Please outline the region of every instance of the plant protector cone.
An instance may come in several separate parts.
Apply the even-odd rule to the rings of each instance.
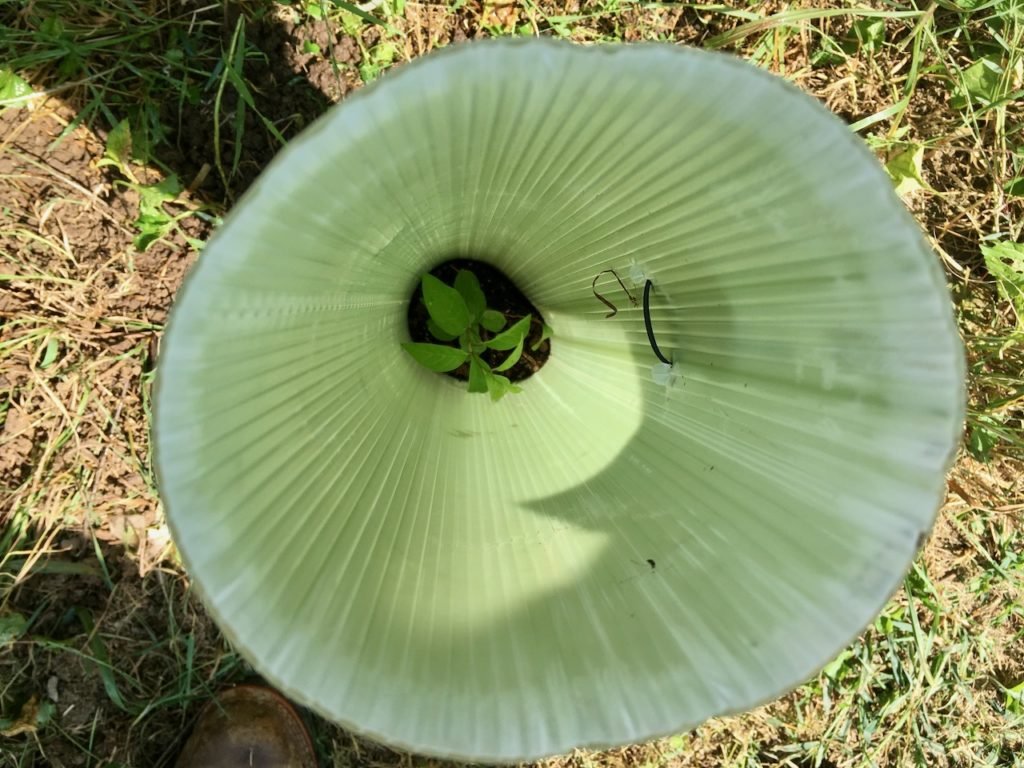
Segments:
[[[733,57],[658,45],[587,48],[536,40],[470,43],[403,66],[336,107],[282,151],[217,232],[179,295],[163,345],[156,397],[156,464],[170,524],[184,562],[224,632],[262,674],[291,697],[362,734],[417,752],[483,761],[520,761],[579,747],[623,744],[693,727],[711,716],[744,710],[776,697],[815,673],[868,623],[894,591],[932,523],[962,427],[964,364],[942,271],[876,160],[840,120],[786,82]],[[509,276],[554,328],[551,358],[517,393],[496,403],[420,366],[405,351],[408,303],[423,272],[455,256],[487,261]],[[650,320],[669,367],[653,356],[642,308],[632,306],[610,274],[597,287],[620,311],[611,319],[590,286],[606,268],[637,285],[651,279]]]

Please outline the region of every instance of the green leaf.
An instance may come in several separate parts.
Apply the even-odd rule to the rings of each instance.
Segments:
[[[544,341],[552,336],[554,332],[552,328],[547,324],[543,322],[542,327],[542,334],[538,341],[531,346],[531,351],[537,351]]]
[[[0,102],[12,101],[13,102],[20,100],[32,93],[31,85],[23,79],[10,70],[5,68],[0,68]]]
[[[120,121],[108,134],[105,156],[109,158],[121,167],[131,160],[132,146],[132,135],[129,121],[127,118]]]
[[[486,309],[486,300],[477,278],[470,270],[459,270],[455,279],[455,287],[464,300],[471,316],[474,320],[480,317]]]
[[[966,109],[969,104],[974,107],[987,107],[1004,97],[1007,85],[1004,81],[1004,70],[998,58],[991,56],[978,59],[961,73],[960,81],[956,86],[950,105],[958,109]]]
[[[382,72],[393,64],[398,56],[399,50],[395,43],[387,41],[377,44],[364,58],[364,63],[359,66],[360,75],[364,82],[369,82],[377,78]]]
[[[120,709],[126,712],[131,712],[120,692],[113,673],[113,669],[107,650],[100,633],[94,631],[94,625],[91,612],[84,608],[78,606],[74,611],[90,639],[87,645],[90,649],[105,691],[112,702]]]
[[[843,651],[840,655],[822,669],[822,673],[828,677],[834,680],[837,676],[847,660],[854,657],[853,652],[848,649]]]
[[[503,314],[495,310],[487,309],[482,314],[480,318],[480,323],[484,328],[493,333],[499,332],[506,325],[506,319]]]
[[[1000,295],[1011,304],[1017,317],[1019,329],[1024,330],[1024,244],[1008,242],[1000,242],[992,245],[981,244],[981,249],[987,269],[992,276],[996,279]]]
[[[431,317],[440,328],[447,333],[457,335],[462,334],[469,326],[471,322],[470,314],[465,302],[459,292],[429,273],[422,276],[422,287],[424,302]]]
[[[484,393],[488,391],[488,386],[487,381],[490,377],[490,369],[480,358],[474,355],[470,361],[469,384],[468,391],[472,393]]]
[[[145,186],[132,186],[140,194],[139,207],[139,215],[134,224],[140,233],[132,240],[138,250],[144,251],[154,242],[167,234],[175,223],[175,218],[164,209],[164,203],[175,201],[182,190],[176,175],[172,174],[157,184]]]
[[[104,156],[98,163],[101,167],[107,165],[114,165],[126,176],[131,177],[127,170],[127,166],[131,159],[132,149],[132,135],[129,121],[127,118],[120,121],[108,134]]]
[[[62,20],[57,16],[48,16],[42,23],[39,28],[40,35],[45,39],[51,42],[58,42],[60,38],[64,37],[65,31],[65,26]]]
[[[391,25],[379,18],[365,11],[356,4],[342,0],[330,0],[331,4],[368,22],[374,24],[384,27],[390,31],[394,31]]]
[[[182,190],[176,174],[172,174],[154,185],[142,186],[136,188],[140,195],[140,211],[144,213],[166,213],[162,207],[163,203],[175,201]]]
[[[513,349],[529,332],[532,317],[528,315],[520,320],[503,332],[484,343],[489,349],[504,350]]]
[[[859,51],[866,53],[874,53],[881,48],[885,40],[885,19],[869,19],[865,18],[854,21],[853,28]]]
[[[48,341],[41,361],[39,364],[40,369],[45,369],[51,366],[56,360],[59,349],[59,343],[57,337],[51,336]]]
[[[897,194],[904,196],[910,193],[924,189],[931,189],[922,177],[922,165],[925,146],[918,144],[910,144],[907,148],[892,156],[885,166],[887,172],[893,181]]]
[[[13,612],[0,617],[0,649],[18,639],[24,633],[28,626],[28,622],[24,616],[19,613]]]
[[[487,377],[487,388],[491,396],[492,401],[497,401],[506,394],[521,392],[521,388],[512,384],[508,378],[497,374],[492,374]]]
[[[1017,716],[1024,715],[1024,681],[1010,688],[1005,688],[1005,705],[1007,712]]]
[[[967,449],[976,460],[983,462],[987,462],[991,460],[993,449],[1000,443],[1000,436],[998,431],[1003,425],[996,419],[987,415],[982,415],[969,425],[967,441]]]
[[[427,324],[428,332],[435,338],[441,341],[451,341],[459,337],[459,334],[448,334],[435,323],[432,319],[428,319]]]
[[[503,362],[492,370],[500,372],[509,369],[518,362],[522,355],[524,342],[525,338],[521,338],[515,348]]]
[[[464,350],[454,347],[424,343],[409,342],[401,345],[418,363],[433,371],[440,372],[447,372],[455,369],[465,362],[469,354]]]
[[[820,40],[819,47],[811,56],[810,63],[812,67],[828,66],[840,64],[846,61],[848,57],[846,52],[842,46],[830,37],[825,36]]]

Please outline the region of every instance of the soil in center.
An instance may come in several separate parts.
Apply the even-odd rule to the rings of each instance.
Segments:
[[[543,332],[544,319],[539,311],[508,277],[494,266],[482,261],[464,258],[457,258],[441,263],[429,272],[448,285],[454,285],[456,275],[459,270],[469,270],[477,277],[486,299],[487,307],[502,313],[506,319],[506,328],[529,314],[532,318],[520,360],[503,374],[513,383],[527,379],[545,365],[551,353],[551,339],[546,339],[537,346]],[[409,301],[408,326],[412,341],[458,347],[458,341],[441,342],[429,333],[427,323],[429,316],[423,299],[421,287],[418,283]],[[509,350],[487,350],[480,355],[489,366],[496,367],[509,356]],[[470,364],[466,363],[446,374],[462,381],[468,381]]]

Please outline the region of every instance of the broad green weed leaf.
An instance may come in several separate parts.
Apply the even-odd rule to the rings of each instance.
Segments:
[[[393,64],[398,56],[399,50],[395,43],[388,41],[378,44],[371,49],[364,59],[364,63],[359,66],[360,77],[367,83],[377,78],[382,72]]]
[[[999,432],[1003,426],[997,419],[987,415],[982,415],[970,422],[967,439],[967,449],[975,459],[986,463],[991,459],[992,451],[1000,441]]]
[[[886,164],[885,168],[894,183],[896,192],[902,197],[919,190],[932,188],[924,180],[922,174],[922,165],[925,149],[923,145],[911,144],[905,149],[894,155]]]
[[[470,325],[471,321],[470,313],[460,293],[454,288],[447,285],[437,278],[430,274],[424,274],[422,278],[422,286],[424,301],[430,316],[441,329],[450,334],[458,335],[463,333]]]
[[[1010,688],[1005,688],[1005,705],[1007,712],[1017,716],[1024,715],[1024,681]]]
[[[470,361],[470,368],[468,384],[468,391],[472,393],[484,393],[488,391],[488,387],[487,380],[490,375],[489,369],[486,365],[480,358],[473,356]]]
[[[515,348],[502,363],[493,369],[495,371],[500,372],[508,370],[518,362],[522,355],[524,342],[524,337],[519,339],[519,341]]]
[[[140,210],[146,212],[163,211],[161,207],[163,203],[175,201],[182,192],[182,188],[176,175],[172,174],[156,184],[146,186],[142,186],[137,189],[140,195]]]
[[[542,327],[542,333],[538,341],[531,346],[531,351],[537,351],[544,341],[552,336],[554,332],[552,328],[547,324],[543,322]]]
[[[458,338],[459,334],[449,334],[439,327],[432,319],[428,319],[427,324],[428,332],[435,338],[441,341],[450,341]]]
[[[1017,317],[1019,330],[1024,331],[1024,244],[1008,242],[1002,242],[992,245],[981,244],[981,249],[988,272],[996,279],[1000,295],[1011,304]]]
[[[455,279],[455,287],[464,300],[471,316],[474,320],[480,317],[486,308],[486,299],[475,274],[467,270],[459,270]]]
[[[853,651],[845,650],[831,662],[822,669],[823,674],[832,679],[836,679],[847,660],[854,657]]]
[[[0,617],[0,649],[16,640],[24,633],[28,626],[28,620],[20,613],[13,612]]]
[[[859,19],[853,23],[853,31],[856,37],[857,47],[861,52],[874,53],[880,49],[885,41],[885,19]]]
[[[0,105],[8,101],[15,102],[19,101],[32,93],[31,86],[23,79],[10,70],[5,68],[0,68]]]
[[[480,323],[484,328],[493,333],[499,332],[506,325],[506,320],[503,314],[494,310],[487,309],[481,315]]]
[[[424,343],[409,342],[401,345],[418,363],[433,371],[440,372],[447,372],[457,368],[467,360],[469,354],[464,350],[449,346]]]
[[[163,204],[176,200],[182,189],[176,175],[172,174],[157,184],[145,186],[133,186],[140,196],[138,217],[134,223],[140,233],[132,240],[137,249],[144,251],[154,242],[168,233],[174,224],[176,218],[164,209]]]
[[[506,330],[485,343],[488,348],[498,350],[510,350],[517,346],[521,341],[528,334],[532,316],[528,315],[517,322]]]
[[[848,57],[846,52],[837,41],[827,36],[823,36],[820,41],[818,49],[811,55],[810,62],[813,67],[828,66],[840,64],[846,61]]]
[[[996,57],[983,57],[976,61],[963,71],[951,101],[952,106],[958,109],[966,109],[969,104],[974,107],[986,107],[1002,98],[1005,94],[1004,69]]]
[[[133,178],[128,169],[132,154],[132,135],[129,121],[127,118],[120,121],[108,134],[104,157],[98,161],[98,166],[114,165],[126,177]]]

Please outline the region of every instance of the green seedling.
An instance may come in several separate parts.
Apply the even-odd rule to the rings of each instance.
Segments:
[[[490,393],[492,400],[498,400],[506,394],[520,392],[520,388],[500,373],[510,370],[520,359],[531,327],[532,315],[522,317],[507,327],[509,320],[500,312],[487,307],[486,298],[475,274],[467,270],[459,270],[452,287],[430,274],[423,275],[421,282],[423,299],[429,315],[428,332],[442,344],[411,342],[403,343],[402,347],[419,363],[430,370],[441,373],[452,372],[468,362],[468,392]],[[505,359],[492,367],[481,356],[488,350],[511,351]],[[541,341],[550,335],[550,329],[546,325]]]

